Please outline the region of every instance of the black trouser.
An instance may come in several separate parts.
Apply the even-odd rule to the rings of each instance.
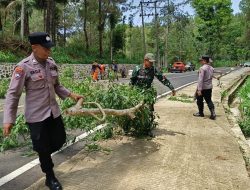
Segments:
[[[214,110],[214,105],[211,99],[212,95],[212,89],[206,89],[201,91],[202,95],[200,96],[197,95],[197,104],[199,111],[200,114],[203,114],[204,106],[203,100],[204,98],[206,102],[210,111],[213,110]]]
[[[60,149],[65,142],[66,140],[66,135],[64,125],[61,116],[57,117],[58,118],[53,118],[53,116],[50,116],[50,117],[44,120],[44,121],[32,123],[27,123],[29,127],[33,146],[33,149],[38,153],[42,171],[47,174],[48,173],[52,171],[53,171],[53,167],[54,165],[51,158],[51,153],[52,153]]]

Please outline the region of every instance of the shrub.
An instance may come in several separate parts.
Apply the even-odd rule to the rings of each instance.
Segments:
[[[7,92],[9,85],[10,79],[1,79],[0,82],[0,87],[1,85],[0,92],[0,98],[5,98],[5,96]]]
[[[17,116],[16,122],[12,129],[11,134],[7,137],[3,137],[3,132],[1,127],[0,130],[0,152],[11,148],[15,148],[25,144],[28,144],[32,141],[28,140],[28,128],[25,122],[24,116],[25,115],[21,114]]]
[[[249,137],[250,135],[250,78],[249,78],[242,87],[239,92],[239,95],[242,101],[241,100],[240,109],[243,116],[242,120],[239,121],[239,124],[245,136]]]
[[[13,54],[9,52],[6,52],[0,51],[0,62],[5,62],[9,63],[18,62],[20,59]]]

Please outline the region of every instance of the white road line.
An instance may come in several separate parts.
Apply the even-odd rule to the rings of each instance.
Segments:
[[[197,83],[197,81],[193,81],[193,82],[188,83],[175,89],[176,91],[188,86],[193,84]],[[161,98],[168,95],[172,93],[170,90],[169,92],[167,92],[157,96],[157,99]]]
[[[24,173],[25,172],[31,169],[40,163],[38,158],[37,158],[21,167],[12,172],[8,174],[3,177],[0,178],[0,187],[17,177]],[[85,138],[89,135],[105,127],[108,124],[101,124],[103,125],[99,125],[95,128],[94,129],[84,133],[81,135],[77,136],[74,142],[68,142],[66,146],[63,147],[63,148],[56,152],[52,154],[52,156],[58,153],[75,143]]]
[[[37,158],[12,172],[0,178],[0,187],[12,180],[19,176],[25,172],[31,169],[40,163],[38,158]],[[89,135],[107,126],[107,124],[101,124],[103,125],[99,125],[95,128],[76,137],[75,141],[73,142],[71,141],[67,143],[68,144],[58,151],[52,154],[52,156],[58,153],[67,148],[73,144],[85,138]],[[192,84],[196,83],[198,81],[194,81],[194,82],[189,83],[175,89],[175,90],[179,90],[183,88]],[[170,94],[172,92],[170,91],[157,96],[157,100],[158,99],[165,96]]]

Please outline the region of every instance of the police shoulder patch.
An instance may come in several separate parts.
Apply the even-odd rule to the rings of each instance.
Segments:
[[[14,71],[17,73],[23,73],[23,68],[19,66],[17,66]]]
[[[13,77],[14,75],[15,79],[18,79],[23,75],[24,71],[22,67],[18,66],[17,66],[14,71]]]

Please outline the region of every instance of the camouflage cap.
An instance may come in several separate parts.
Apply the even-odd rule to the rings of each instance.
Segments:
[[[148,53],[146,54],[145,54],[144,58],[145,60],[149,60],[149,62],[155,62],[155,57],[153,53]]]

